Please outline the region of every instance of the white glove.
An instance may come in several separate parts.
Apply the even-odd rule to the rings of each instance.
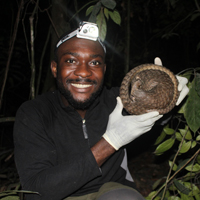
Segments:
[[[161,115],[156,111],[151,112],[140,115],[133,115],[123,116],[122,113],[123,105],[121,101],[120,97],[117,97],[117,104],[113,112],[110,114],[108,123],[106,131],[103,136],[104,139],[112,146],[117,150],[121,147],[129,143],[141,135],[150,130],[156,121],[162,117],[162,115]]]
[[[177,106],[181,103],[184,98],[185,98],[189,91],[189,88],[187,86],[188,80],[187,78],[176,75],[176,77],[179,83],[178,87],[178,91],[180,91],[180,94],[178,99],[176,103]],[[157,56],[154,60],[154,62],[157,66],[158,65],[162,66],[162,62],[160,58],[158,57]]]

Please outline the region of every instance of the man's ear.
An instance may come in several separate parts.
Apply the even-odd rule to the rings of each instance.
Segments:
[[[106,71],[106,63],[104,66],[104,75]]]
[[[57,63],[54,61],[52,61],[51,64],[51,70],[54,77],[55,79],[57,76]]]

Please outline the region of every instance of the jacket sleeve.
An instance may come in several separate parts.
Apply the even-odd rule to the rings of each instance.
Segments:
[[[88,182],[97,177],[101,176],[101,172],[92,153],[89,149],[85,152],[81,152],[81,154],[76,155],[76,159],[72,159],[57,165],[57,157],[54,142],[48,137],[42,124],[42,119],[37,110],[24,105],[18,110],[15,123],[14,130],[15,160],[16,164],[23,190],[33,191],[39,193],[39,195],[29,194],[27,195],[26,199],[37,200],[42,199],[55,200],[59,200],[69,196]]]

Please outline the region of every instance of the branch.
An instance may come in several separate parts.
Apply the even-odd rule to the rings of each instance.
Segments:
[[[19,24],[21,11],[23,10],[24,0],[21,0],[21,1],[18,11],[15,24],[14,26],[14,30],[12,38],[10,44],[9,50],[9,54],[6,66],[6,70],[5,71],[3,83],[0,96],[0,110],[2,106],[3,96],[4,92],[7,79],[9,69],[10,65],[10,63],[13,52],[15,42],[18,29],[18,26]]]
[[[190,163],[196,156],[197,155],[200,153],[200,149],[198,149],[192,157],[182,166],[179,170],[175,172],[171,178],[163,185],[151,199],[151,200],[155,198],[158,194],[158,193],[162,191],[162,190],[165,186],[167,184],[175,177],[178,173]]]
[[[30,89],[30,93],[31,99],[34,99],[35,97],[35,73],[36,69],[35,68],[34,53],[34,28],[33,24],[34,16],[38,7],[39,1],[40,0],[37,0],[34,10],[32,14],[29,19],[30,23],[30,34],[31,42],[30,40],[31,46],[31,74]]]
[[[5,118],[0,118],[0,123],[7,122],[11,122],[15,121],[15,117],[3,117]]]

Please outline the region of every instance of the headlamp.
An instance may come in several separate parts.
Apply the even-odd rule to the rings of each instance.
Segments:
[[[100,39],[99,36],[99,30],[97,24],[88,22],[81,22],[79,28],[63,37],[57,44],[56,47],[57,48],[63,43],[68,40],[75,36],[78,38],[81,38],[96,41],[98,40],[101,45],[103,48],[105,53],[106,53],[106,49],[104,45]]]

